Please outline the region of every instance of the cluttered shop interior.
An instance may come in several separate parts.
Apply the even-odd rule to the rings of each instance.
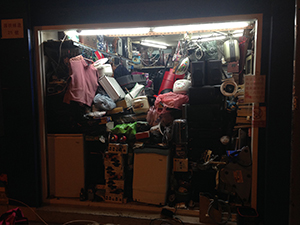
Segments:
[[[171,24],[164,26],[106,27],[86,26],[42,29],[38,30],[38,68],[41,84],[42,113],[45,144],[42,163],[44,167],[44,202],[70,198],[76,201],[99,202],[121,204],[143,204],[159,207],[167,206],[178,209],[194,209],[205,208],[202,220],[229,221],[230,214],[238,211],[239,207],[251,207],[253,198],[251,190],[256,179],[252,175],[253,158],[252,121],[253,103],[250,99],[245,80],[254,74],[257,49],[257,19],[253,18],[239,21],[207,21],[200,23],[196,20],[187,24]],[[248,82],[250,89],[255,82]],[[222,212],[217,215],[214,211]]]

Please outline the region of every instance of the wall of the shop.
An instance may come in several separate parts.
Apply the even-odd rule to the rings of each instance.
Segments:
[[[23,19],[24,27],[24,38],[16,39],[0,39],[0,47],[1,51],[0,58],[0,106],[1,125],[0,132],[0,173],[7,174],[8,180],[7,189],[7,193],[10,198],[27,203],[31,205],[39,205],[41,202],[41,189],[39,175],[40,167],[38,158],[39,152],[39,146],[37,126],[37,120],[34,89],[35,85],[32,70],[33,66],[31,62],[33,55],[31,51],[30,35],[27,31],[30,26],[29,15],[29,5],[27,1],[13,1],[1,1],[0,6],[0,19]],[[19,204],[12,201],[10,202],[14,204]]]
[[[294,1],[269,0],[263,1],[256,0],[248,1],[231,0],[227,1],[221,0],[210,1],[198,0],[188,0],[184,1],[174,0],[144,0],[84,1],[76,0],[70,1],[52,0],[54,1],[31,0],[30,7],[27,12],[31,14],[32,26],[51,25],[76,24],[121,22],[193,18],[263,13],[263,28],[261,74],[267,74],[267,91],[266,95],[267,117],[267,127],[260,132],[259,149],[258,210],[265,219],[265,224],[288,224],[290,155],[291,147],[291,107],[293,64]],[[32,140],[35,133],[30,128],[26,137]],[[15,122],[9,130],[19,130],[19,124]],[[21,146],[13,146],[14,152],[23,152]],[[30,106],[31,96],[27,95],[24,101]],[[36,206],[36,201],[30,201],[24,197],[21,198],[29,203]],[[37,157],[37,152],[27,152],[32,158]],[[31,88],[31,84],[26,82],[26,94]],[[23,191],[21,181],[16,189]],[[31,177],[32,170],[28,169],[27,174]],[[28,195],[31,190],[27,190],[22,195]],[[29,116],[33,114],[31,109],[27,112]],[[11,8],[9,12],[19,12]],[[8,119],[13,119],[10,114]],[[273,215],[281,215],[276,217]]]

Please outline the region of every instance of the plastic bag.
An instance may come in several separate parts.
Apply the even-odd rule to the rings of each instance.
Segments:
[[[112,130],[111,128],[111,133],[114,134],[124,134],[127,138],[129,140],[133,140],[135,137],[136,132],[136,128],[137,122],[135,122],[133,123],[122,124],[116,125]]]
[[[156,110],[154,106],[151,106],[147,113],[147,115],[146,119],[148,123],[151,127],[159,124],[160,120],[159,114]]]
[[[168,108],[178,109],[182,109],[182,105],[188,103],[189,99],[190,98],[186,95],[172,92],[168,92],[168,93],[158,95],[155,101],[155,108],[158,114],[166,113]]]
[[[102,95],[98,93],[94,98],[94,104],[96,108],[96,109],[100,110],[104,110],[106,111],[114,109],[116,106],[115,102],[109,97],[105,95]]]
[[[24,215],[20,208],[19,207],[9,210],[0,216],[0,225],[6,225],[23,224],[28,224],[28,220]]]
[[[84,117],[90,117],[95,119],[99,119],[103,117],[106,113],[105,111],[97,111],[93,112],[90,112],[84,115]]]

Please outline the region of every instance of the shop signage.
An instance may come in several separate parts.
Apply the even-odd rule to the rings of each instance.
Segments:
[[[1,27],[2,35],[2,39],[9,39],[20,38],[24,38],[23,23],[23,19],[3,19],[5,20],[1,20]]]
[[[264,106],[255,105],[253,106],[252,115],[252,126],[255,127],[266,127],[266,107]]]
[[[247,103],[264,103],[265,101],[265,75],[246,75],[245,78],[245,85],[244,102]]]

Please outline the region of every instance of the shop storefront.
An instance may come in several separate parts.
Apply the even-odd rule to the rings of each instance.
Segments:
[[[90,12],[81,22],[75,15],[78,10],[75,3],[67,11],[65,3],[59,9],[47,3],[43,5],[38,3],[32,7],[37,11],[32,14],[35,57],[37,91],[35,95],[39,117],[38,147],[40,154],[42,204],[58,204],[62,201],[76,205],[84,194],[84,201],[94,204],[109,202],[109,197],[115,201],[116,197],[105,195],[94,202],[100,192],[107,191],[109,178],[105,177],[107,170],[104,159],[110,156],[105,152],[113,151],[121,145],[128,145],[128,151],[123,158],[127,173],[124,179],[117,179],[123,193],[116,199],[122,199],[122,204],[138,203],[145,204],[154,203],[137,196],[135,175],[141,177],[149,171],[139,164],[139,175],[134,174],[134,158],[142,157],[144,153],[138,153],[133,144],[147,145],[155,125],[137,131],[136,141],[132,142],[128,140],[122,143],[113,141],[111,131],[116,125],[147,121],[148,110],[141,113],[128,110],[121,102],[134,86],[123,86],[120,80],[128,75],[142,77],[137,83],[143,85],[146,92],[139,100],[147,98],[150,110],[159,94],[162,83],[175,94],[173,87],[175,80],[189,80],[185,83],[178,82],[180,88],[190,83],[190,87],[179,94],[189,98],[172,117],[172,131],[169,135],[171,142],[167,142],[170,153],[167,158],[170,163],[164,178],[157,186],[164,184],[163,201],[157,204],[177,206],[184,202],[183,208],[189,208],[199,201],[199,193],[212,190],[215,185],[215,174],[206,179],[202,173],[209,160],[224,169],[221,155],[229,155],[228,150],[240,150],[247,146],[250,153],[249,169],[234,168],[230,185],[223,183],[223,190],[237,192],[237,185],[244,184],[238,195],[248,205],[256,209],[265,211],[267,199],[270,193],[270,181],[274,180],[272,164],[268,156],[276,148],[288,145],[289,139],[286,131],[283,135],[284,140],[279,140],[271,120],[278,122],[276,101],[285,104],[290,92],[282,93],[280,99],[275,87],[279,83],[280,66],[277,51],[289,51],[292,47],[285,50],[275,44],[280,38],[280,30],[286,27],[280,23],[283,19],[268,8],[273,4],[261,3],[261,10],[255,10],[252,5],[246,9],[237,3],[237,10],[231,13],[208,13],[209,5],[201,5],[205,12],[199,16],[190,3],[181,16],[168,13],[159,15],[154,19],[143,8],[153,9],[154,5],[148,1],[144,3],[128,3],[124,10],[134,5],[139,9],[137,13],[140,19],[131,14],[124,20],[119,17],[125,15],[120,5],[107,4],[107,11],[116,10],[119,16],[114,18],[104,10],[102,20],[93,20]],[[70,91],[70,69],[72,60],[79,56],[87,65],[94,66],[98,77],[105,66],[110,65],[109,72],[104,77],[108,80],[114,77],[121,88],[118,98],[110,94],[102,80],[98,79],[99,85],[116,105],[117,111],[111,108],[100,119],[93,109],[94,100],[84,108],[81,101],[66,102],[65,93]],[[86,30],[120,30],[124,28],[134,29],[127,33],[112,34],[106,33],[83,35]],[[238,27],[212,28],[216,23],[246,22],[248,24]],[[187,140],[182,141],[174,130],[183,126],[187,125]],[[167,47],[147,46],[141,44],[146,40],[164,42]],[[51,13],[56,8],[58,13],[50,21],[47,15],[41,16],[48,6]],[[238,48],[239,58],[233,47],[229,47],[229,56],[225,53],[227,40],[234,45],[234,39]],[[174,69],[172,85],[165,75],[170,69]],[[93,63],[102,58],[109,60],[101,64],[101,70]],[[145,167],[151,167],[152,151],[146,159]],[[276,161],[288,161],[288,156],[282,158],[275,150]],[[229,115],[231,110],[235,110],[234,125],[228,123],[233,120]],[[98,185],[99,193],[90,190],[89,185]],[[186,28],[208,24],[210,28]],[[220,91],[220,96],[209,96],[210,92]],[[213,89],[206,92],[198,92],[205,86]],[[291,84],[291,77],[287,77],[284,86]],[[184,30],[174,31],[175,27],[185,26]],[[281,122],[288,123],[289,117],[281,118]],[[168,135],[162,131],[165,145]],[[182,72],[185,63],[189,63],[187,70]],[[68,14],[75,12],[69,17],[62,16],[63,12]],[[138,27],[147,29],[133,33]],[[116,133],[116,138],[122,138],[122,133]],[[241,100],[247,92],[245,104]],[[229,82],[228,89],[224,88],[225,82]],[[64,171],[67,161],[71,165]],[[176,7],[172,4],[171,9],[177,12]],[[175,184],[170,182],[171,177],[175,179]],[[166,2],[156,3],[162,7]],[[118,74],[117,68],[125,70]],[[205,188],[202,184],[210,180]],[[286,73],[293,71],[289,66]],[[238,36],[238,30],[242,30],[242,34]],[[158,130],[168,128],[158,126]],[[92,7],[84,6],[85,11]],[[288,57],[283,60],[289,61],[292,57]],[[212,150],[211,156],[206,150]],[[80,195],[81,187],[85,191]],[[95,152],[93,148],[102,149]],[[211,159],[218,154],[219,158]],[[76,144],[80,143],[80,149]]]

